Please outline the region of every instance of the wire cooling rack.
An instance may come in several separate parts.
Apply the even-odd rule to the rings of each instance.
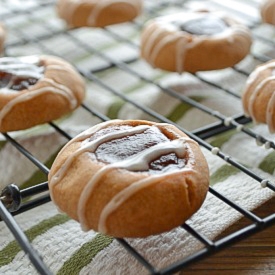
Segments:
[[[130,38],[122,33],[116,31],[111,27],[100,30],[101,35],[114,42],[128,47],[132,53],[130,56],[115,57],[100,50],[94,44],[81,39],[74,33],[78,30],[67,30],[53,14],[55,0],[44,1],[1,1],[1,12],[0,17],[3,22],[9,26],[10,36],[5,49],[5,55],[10,56],[15,55],[18,50],[27,46],[35,53],[36,51],[59,56],[59,52],[46,41],[53,41],[57,37],[62,37],[62,41],[72,45],[79,50],[93,56],[97,61],[90,66],[86,64],[75,64],[80,73],[85,77],[87,82],[91,82],[111,94],[116,96],[158,121],[175,124],[174,122],[152,109],[139,103],[128,95],[122,93],[100,77],[100,73],[114,67],[120,70],[141,82],[155,86],[169,97],[177,99],[199,110],[204,114],[214,118],[214,122],[195,129],[189,130],[177,125],[183,131],[209,151],[216,149],[207,140],[207,139],[230,130],[235,129],[242,132],[261,144],[265,144],[269,148],[275,149],[274,141],[260,134],[249,127],[244,127],[251,120],[240,113],[229,117],[218,112],[185,95],[177,93],[173,88],[165,86],[161,83],[135,70],[131,65],[139,60],[138,47],[138,40]],[[181,227],[203,244],[204,248],[162,269],[158,270],[152,265],[124,239],[116,240],[143,265],[147,268],[150,274],[170,274],[183,269],[190,264],[210,255],[275,223],[275,213],[261,218],[252,212],[248,211],[210,187],[209,192],[217,198],[240,213],[244,217],[251,221],[249,225],[215,241],[210,240],[186,223]],[[2,219],[11,231],[23,250],[28,254],[31,261],[40,274],[52,274],[33,247],[12,216],[16,215],[50,201],[47,182],[43,182],[32,187],[19,190],[16,184],[9,185],[1,192],[0,213]],[[265,37],[259,30],[261,23],[256,11],[260,1],[235,1],[239,5],[234,5],[233,1],[217,1],[213,0],[208,2],[210,6],[225,10],[239,17],[252,30],[255,41],[274,50],[274,43],[269,37]],[[202,3],[206,1],[160,1],[146,0],[145,5],[145,10],[142,18],[126,24],[138,32],[142,27],[144,21],[161,14],[163,10],[170,10],[189,9],[193,5]],[[275,192],[274,184],[256,174],[249,169],[221,151],[217,151],[217,156],[257,181],[265,187]],[[39,169],[43,173],[47,176],[49,169],[40,160],[36,158],[9,133],[1,133],[4,138]],[[199,73],[192,75],[210,87],[221,89],[228,95],[240,101],[240,95],[230,89],[208,79]],[[100,121],[105,121],[111,119],[93,107],[84,102],[81,108]],[[255,48],[249,56],[260,64],[273,58],[271,50],[269,55],[260,51]],[[52,121],[49,125],[59,134],[68,140],[72,138],[70,134]],[[246,78],[250,72],[245,70],[241,66],[236,66],[232,70]],[[251,8],[252,13],[248,12],[243,12],[242,8],[234,8],[243,5]],[[70,55],[75,55],[74,51],[61,55],[70,61]],[[22,28],[18,27],[21,20],[25,22],[27,17],[27,24]],[[33,197],[23,203],[24,199]]]

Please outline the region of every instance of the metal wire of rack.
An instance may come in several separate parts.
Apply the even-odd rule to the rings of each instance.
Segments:
[[[41,20],[34,15],[49,9],[53,9],[55,1],[37,1],[30,9],[12,8],[8,4],[1,17],[2,21],[11,22],[19,17],[28,15],[29,24],[37,25],[47,30],[36,37],[19,29],[13,29],[14,37],[6,47],[6,55],[9,55],[11,49],[29,44],[33,45],[48,54],[60,55],[55,49],[48,46],[43,42],[58,36],[64,37],[66,41],[73,44],[78,48],[102,60],[99,66],[92,68],[77,66],[78,70],[88,82],[92,82],[96,85],[145,113],[157,121],[174,124],[206,149],[213,152],[214,148],[206,139],[233,129],[240,131],[254,139],[259,143],[268,145],[268,148],[275,148],[274,140],[261,135],[245,125],[252,121],[241,113],[228,117],[198,102],[187,96],[178,93],[172,88],[163,85],[159,82],[135,70],[131,65],[139,59],[139,55],[123,60],[108,55],[75,36],[74,30],[68,30]],[[214,118],[214,122],[191,131],[184,128],[152,109],[137,102],[128,95],[123,94],[119,90],[105,82],[101,79],[99,73],[115,67],[141,82],[155,86],[163,93],[189,105]],[[182,225],[183,229],[203,244],[204,248],[164,268],[158,270],[149,262],[124,239],[116,240],[147,269],[150,274],[171,274],[183,269],[189,265],[245,238],[275,223],[275,214],[271,214],[265,217],[260,217],[250,211],[246,210],[218,192],[214,188],[210,187],[209,191],[212,195],[237,211],[244,217],[251,221],[251,224],[215,241],[209,239],[187,223]],[[40,274],[52,274],[39,256],[39,252],[35,251],[25,235],[12,217],[33,208],[50,201],[47,182],[43,182],[32,187],[20,190],[16,185],[9,185],[2,191],[0,205],[0,216],[14,235],[23,250],[28,254],[31,261]],[[275,42],[255,32],[260,24],[259,20],[253,16],[248,15],[216,1],[208,1],[215,6],[226,10],[242,17],[253,32],[254,38],[262,43],[274,48]],[[170,1],[162,0],[157,3],[148,0],[145,10],[145,19],[157,16],[165,8],[188,8],[188,4],[195,1]],[[275,192],[275,183],[261,177],[231,157],[219,150],[217,156],[257,181],[265,187]],[[32,163],[43,173],[47,175],[50,169],[36,158],[9,133],[2,133],[3,137]],[[110,28],[106,28],[101,30],[104,34],[118,43],[128,45],[133,51],[138,52],[139,43],[117,32]],[[213,88],[221,89],[225,93],[240,100],[240,95],[205,78],[199,73],[195,73],[194,77]],[[92,116],[101,121],[110,120],[107,116],[84,102],[81,107]],[[55,122],[50,122],[49,126],[66,139],[70,140],[72,136]],[[251,57],[261,63],[273,58],[262,53],[252,52]],[[232,69],[237,73],[247,77],[250,73],[237,66]],[[135,21],[129,24],[138,31],[142,28],[142,22]],[[22,203],[23,200],[35,195],[37,196]],[[258,1],[250,1],[253,6],[257,5]]]

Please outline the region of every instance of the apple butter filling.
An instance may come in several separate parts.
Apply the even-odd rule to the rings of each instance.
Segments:
[[[110,139],[105,139],[104,142],[100,143],[95,150],[94,153],[98,161],[110,164],[123,163],[128,159],[137,160],[142,153],[150,150],[150,157],[143,161],[149,160],[147,165],[139,165],[134,171],[146,171],[152,174],[169,172],[169,171],[182,169],[186,165],[186,160],[177,154],[178,150],[172,147],[169,147],[173,142],[163,133],[156,127],[150,127],[142,129],[140,132],[135,132],[131,133],[134,127],[124,126],[116,129],[112,127],[102,130],[92,137],[92,139],[100,139],[102,135],[110,135]],[[125,134],[116,138],[115,135],[124,130]],[[93,143],[94,141],[90,139],[88,142]],[[166,147],[171,149],[165,150]],[[141,155],[139,159],[142,159]]]
[[[218,17],[210,15],[204,15],[204,16],[184,22],[176,21],[173,23],[176,25],[180,28],[180,30],[196,35],[215,35],[221,33],[226,30],[228,26],[225,21]]]
[[[43,77],[44,71],[44,67],[39,65],[39,60],[33,57],[27,58],[28,57],[18,58],[5,57],[0,59],[0,89],[5,91],[12,90],[17,92],[22,90],[27,89],[31,86],[35,85],[39,79]]]

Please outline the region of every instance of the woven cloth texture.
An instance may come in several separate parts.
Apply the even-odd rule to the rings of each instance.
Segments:
[[[87,81],[86,105],[113,119],[136,119],[157,120],[137,106],[143,106],[178,124],[179,126],[191,131],[218,121],[215,117],[195,108],[164,92],[160,87],[174,90],[179,95],[183,95],[229,118],[243,112],[240,98],[247,76],[230,68],[219,71],[206,72],[195,75],[184,73],[180,75],[166,72],[150,67],[145,61],[139,58],[139,47],[140,28],[152,15],[172,13],[179,10],[173,1],[162,9],[156,1],[145,0],[145,10],[156,10],[156,13],[145,13],[136,20],[136,24],[126,23],[102,29],[83,28],[66,31],[69,35],[63,34],[66,27],[63,21],[57,18],[54,5],[47,5],[37,13],[29,14],[28,10],[38,4],[33,1],[25,1],[26,12],[12,20],[6,19],[9,45],[15,45],[7,48],[5,54],[9,56],[17,56],[35,54],[54,54],[62,57],[82,70],[100,70],[95,74],[101,81],[139,105],[135,106],[93,81]],[[92,231],[82,232],[79,224],[57,210],[55,206],[50,202],[14,217],[53,274],[148,274],[148,270],[124,249],[117,240]],[[208,150],[202,147],[203,152],[209,164],[212,188],[247,210],[254,209],[274,196],[274,192],[261,186],[259,182],[239,170]],[[240,131],[231,130],[225,133],[214,136],[207,141],[263,179],[274,180],[275,158],[274,150],[256,143],[255,139]],[[131,239],[126,240],[157,269],[165,267],[203,248],[202,244],[183,229],[178,227],[172,231],[142,239]],[[0,189],[13,182],[23,188],[37,184],[47,180],[47,176],[0,135]],[[212,240],[241,217],[241,214],[209,192],[201,209],[186,222],[206,237]],[[42,125],[28,130],[11,133],[14,138],[36,158],[50,169],[51,164],[58,152],[67,141],[49,125]],[[14,238],[3,222],[0,222],[0,274],[37,274],[27,255],[21,250]],[[71,114],[59,120],[55,123],[72,136],[100,122],[98,118],[93,116],[82,107]],[[160,85],[158,86],[147,82],[115,66],[111,68],[105,59],[79,45],[90,45],[102,54],[110,57],[117,62],[135,60],[127,65],[130,69]],[[253,22],[259,20],[258,7],[259,1],[227,1],[223,4],[233,9],[245,12]],[[248,74],[261,62],[249,55],[236,67]],[[266,125],[255,125],[251,122],[246,127],[270,140],[274,140],[274,136],[268,132]],[[219,1],[188,1],[187,8],[205,7],[219,8]],[[269,26],[261,25],[257,31],[267,36],[275,36],[275,31]],[[9,4],[4,1],[0,1],[7,10],[13,2],[17,9],[22,9],[21,1],[13,1]],[[270,49],[262,45],[255,44],[253,50],[258,52],[267,53]],[[47,39],[42,39],[38,47],[37,40],[40,36],[47,35],[53,31],[58,33]],[[132,44],[117,41],[112,35],[121,35]],[[225,89],[233,92],[238,96],[233,96],[223,91]],[[17,45],[23,38],[30,43]],[[239,16],[246,24],[251,22]],[[206,81],[214,83],[218,86],[208,85]]]

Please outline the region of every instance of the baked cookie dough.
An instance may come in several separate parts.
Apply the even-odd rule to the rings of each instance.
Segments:
[[[275,1],[273,0],[267,0],[263,1],[261,6],[260,7],[260,11],[261,17],[263,22],[266,23],[273,25],[275,25]]]
[[[119,23],[130,21],[137,17],[141,13],[143,5],[143,0],[57,0],[57,12],[60,18],[66,21],[67,25],[72,28],[81,27],[103,27]]]
[[[246,115],[251,117],[255,123],[264,123],[268,125],[270,132],[275,132],[275,77],[274,73],[275,69],[275,59],[270,61],[256,67],[254,71],[249,75],[242,97],[243,108]]]
[[[85,93],[85,85],[84,81],[78,72],[67,62],[59,58],[52,56],[42,55],[40,56],[10,57],[0,58],[0,131],[3,132],[21,130],[25,129],[57,119],[77,108],[83,100]]]
[[[178,13],[152,19],[147,23],[142,32],[141,37],[141,56],[150,64],[154,67],[169,71],[181,73],[185,71],[193,73],[199,71],[222,69],[233,66],[243,59],[250,51],[252,40],[250,30],[239,22],[225,14],[217,11],[192,11]]]
[[[137,120],[114,120],[101,123],[85,131],[73,139],[60,151],[51,168],[48,182],[52,200],[60,209],[76,220],[80,222],[84,230],[92,229],[116,237],[144,237],[170,230],[182,224],[194,213],[199,209],[205,198],[209,184],[209,174],[207,162],[197,143],[191,139],[173,125]]]

